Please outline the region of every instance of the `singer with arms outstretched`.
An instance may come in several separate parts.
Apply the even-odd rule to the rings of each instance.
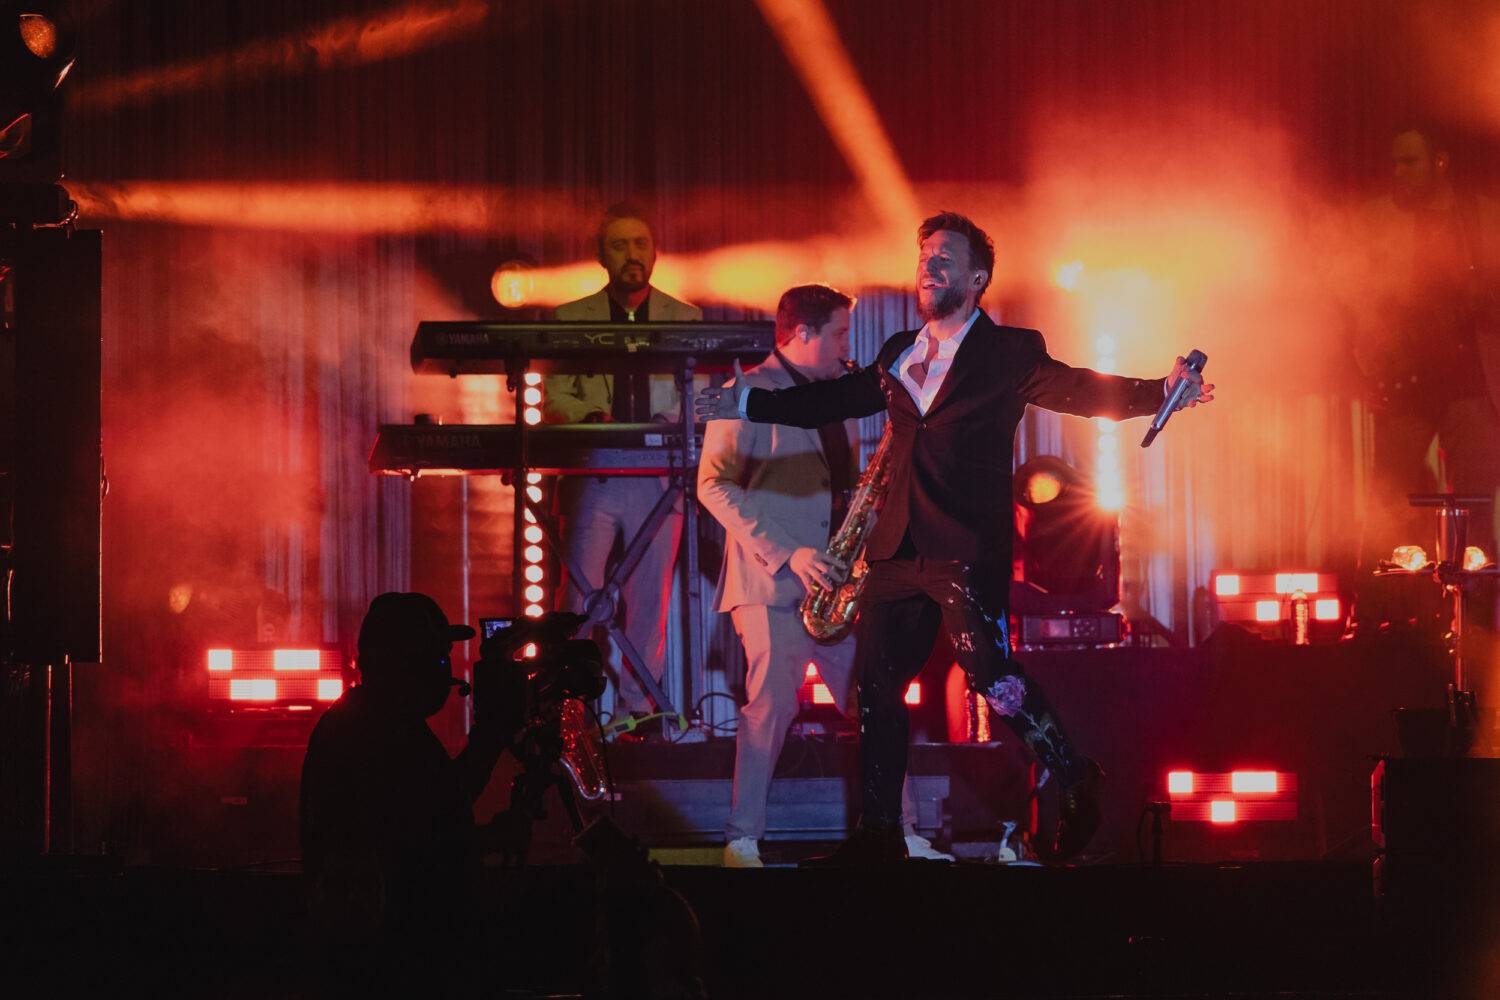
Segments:
[[[1103,773],[1095,762],[1079,754],[1042,691],[1011,656],[1007,616],[1012,544],[1011,477],[1014,434],[1027,403],[1064,413],[1120,419],[1156,413],[1170,383],[1183,376],[1199,387],[1187,405],[1210,401],[1213,387],[1179,361],[1168,381],[1124,378],[1071,367],[1050,357],[1038,331],[998,326],[978,306],[994,268],[994,242],[965,216],[944,212],[921,223],[915,293],[924,327],[890,337],[873,366],[841,378],[771,391],[760,389],[704,390],[697,403],[698,416],[813,427],[886,410],[892,428],[889,494],[865,549],[869,572],[855,629],[860,721],[861,821],[856,832],[823,862],[834,864],[878,863],[906,856],[899,820],[910,723],[902,695],[932,650],[939,626],[946,628],[972,691],[980,692],[1060,783],[1060,821],[1052,853],[1062,859],[1078,853],[1098,829]]]

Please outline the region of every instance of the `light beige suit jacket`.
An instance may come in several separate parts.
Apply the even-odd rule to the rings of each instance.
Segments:
[[[608,374],[584,374],[580,375],[549,375],[544,377],[543,420],[548,423],[580,423],[593,412],[611,413],[613,396],[613,376]],[[652,287],[648,299],[648,314],[652,322],[679,322],[702,321],[702,312],[698,307],[678,300]],[[556,307],[554,314],[558,321],[609,321],[610,305],[607,292],[602,289],[597,293]],[[680,417],[680,401],[673,378],[668,375],[653,375],[650,379],[651,414],[676,422]]]
[[[744,420],[718,420],[707,423],[697,479],[701,502],[726,529],[726,549],[714,608],[724,613],[742,605],[792,606],[800,602],[806,590],[787,564],[793,552],[802,546],[826,550],[830,531],[831,478],[818,430]],[[775,353],[744,375],[751,387],[774,389],[792,386],[795,381]],[[850,487],[858,478],[858,422],[850,419],[844,423],[850,442]]]

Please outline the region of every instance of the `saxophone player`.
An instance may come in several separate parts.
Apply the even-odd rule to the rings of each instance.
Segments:
[[[853,640],[826,647],[812,640],[802,624],[799,602],[816,586],[829,587],[847,568],[824,552],[831,534],[842,524],[851,488],[858,477],[858,424],[852,418],[813,430],[734,420],[715,421],[706,427],[698,479],[700,501],[726,529],[726,553],[717,589],[716,610],[730,614],[747,656],[746,703],[739,713],[732,808],[726,828],[725,867],[761,867],[757,840],[764,835],[770,780],[788,730],[798,712],[797,692],[812,661],[840,710],[853,716]],[[744,373],[744,384],[773,390],[844,375],[853,298],[829,286],[814,284],[794,287],[781,296],[776,315],[776,348],[764,362]],[[912,856],[944,857],[908,827],[907,849]]]

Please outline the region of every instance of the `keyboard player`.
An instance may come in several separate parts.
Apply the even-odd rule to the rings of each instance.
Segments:
[[[635,206],[620,203],[606,210],[597,231],[598,260],[609,276],[605,287],[595,294],[556,307],[555,318],[560,321],[641,322],[702,321],[701,310],[650,286],[658,248],[647,213]],[[559,488],[559,504],[564,520],[564,541],[572,565],[582,566],[591,590],[605,579],[611,550],[627,546],[667,487],[666,480],[651,477],[569,478]],[[543,418],[549,423],[570,423],[679,421],[680,401],[672,375],[602,374],[545,376]],[[622,588],[623,632],[645,662],[631,666],[661,680],[665,666],[668,607],[682,524],[681,505],[667,517]],[[624,654],[614,649],[609,659],[616,669],[616,715],[654,712],[650,698],[623,664]],[[561,602],[564,609],[582,611],[583,598],[570,583]]]

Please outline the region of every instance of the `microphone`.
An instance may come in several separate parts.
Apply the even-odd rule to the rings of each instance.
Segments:
[[[1148,447],[1163,428],[1172,414],[1179,406],[1195,397],[1199,386],[1185,376],[1180,378],[1171,386],[1167,396],[1152,421],[1141,443],[1142,448]],[[1201,351],[1192,350],[1185,360],[1187,367],[1196,372],[1201,372],[1206,363],[1206,356]]]

